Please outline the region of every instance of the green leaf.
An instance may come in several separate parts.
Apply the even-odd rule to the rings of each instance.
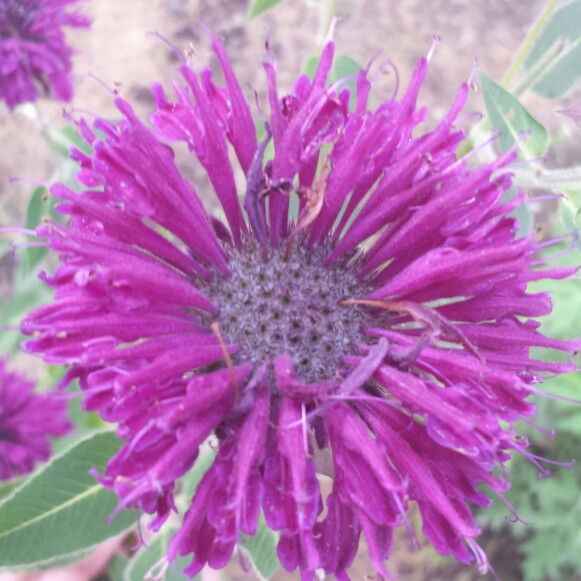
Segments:
[[[49,130],[49,140],[54,150],[68,159],[70,150],[73,146],[90,156],[93,152],[91,147],[83,138],[75,126],[70,124],[62,128]]]
[[[517,220],[519,227],[518,226],[517,236],[527,236],[531,230],[533,222],[528,204],[521,203],[509,214]],[[505,204],[520,194],[519,193],[518,189],[512,185],[503,195],[502,200]]]
[[[278,535],[268,527],[262,515],[261,516],[256,535],[252,537],[248,537],[240,544],[249,557],[256,571],[262,579],[270,579],[281,566],[277,554],[276,549],[278,541]]]
[[[318,55],[311,55],[307,60],[304,66],[304,72],[309,78],[312,81],[316,71],[320,58]]]
[[[26,277],[19,267],[15,282],[15,289],[10,299],[5,301],[0,301],[0,327],[4,329],[0,336],[0,353],[6,353],[15,349],[16,347],[24,338],[19,331],[11,329],[7,329],[7,327],[14,327],[18,328],[20,321],[25,312],[42,303],[49,301],[52,293],[52,290],[41,282],[34,273],[29,272]]]
[[[562,225],[566,233],[578,232],[581,231],[581,206],[577,207],[575,205],[571,198],[567,198],[559,200],[559,213]],[[581,236],[579,236],[576,242],[578,248],[581,249]]]
[[[41,186],[35,189],[32,196],[27,210],[26,227],[30,229],[34,229],[40,224],[43,214],[46,210],[48,197],[47,189]]]
[[[353,59],[345,55],[341,55],[335,59],[331,73],[334,81],[345,80],[345,85],[350,88],[350,108],[352,111],[355,107],[356,101],[356,78],[361,68],[359,64]]]
[[[544,70],[540,78],[532,87],[535,92],[543,97],[553,99],[562,96],[574,86],[581,76],[581,68],[579,64],[581,58],[581,0],[577,0],[566,5],[554,13],[525,60],[524,65],[526,69],[531,70],[549,53],[553,51],[556,44],[561,43],[562,47]]]
[[[51,201],[45,187],[37,187],[34,191],[27,209],[26,228],[33,230],[40,224],[43,217],[49,212]],[[40,262],[47,252],[46,247],[29,247],[22,255],[22,262],[21,267],[26,269],[29,272]]]
[[[251,20],[264,13],[272,9],[276,6],[285,0],[253,0],[249,9],[247,17],[248,20]]]
[[[361,69],[360,65],[352,58],[344,55],[340,55],[335,59],[332,70],[332,76],[334,80],[344,79],[353,77],[353,84],[355,83],[356,77]]]
[[[0,567],[12,569],[37,569],[84,552],[108,538],[118,534],[135,524],[135,514],[131,511],[122,511],[108,527],[105,522],[118,503],[116,495],[103,487],[87,472],[92,468],[103,471],[108,461],[118,450],[121,443],[111,431],[92,433],[59,456],[54,458],[0,503]]]
[[[517,142],[517,149],[523,159],[529,160],[542,157],[548,148],[549,138],[547,131],[521,104],[518,99],[495,83],[483,73],[479,73],[484,102],[490,118],[490,125],[501,132],[498,142],[502,151],[510,149]],[[523,136],[524,131],[529,133],[528,137]]]

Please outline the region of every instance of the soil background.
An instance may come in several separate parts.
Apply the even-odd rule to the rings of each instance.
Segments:
[[[288,92],[310,56],[318,52],[319,11],[315,1],[287,0],[274,11],[251,22],[246,22],[249,0],[91,0],[83,9],[95,20],[91,30],[72,31],[67,37],[79,53],[75,58],[76,94],[70,108],[111,118],[118,117],[109,88],[114,89],[133,104],[140,115],[146,116],[154,110],[149,87],[154,81],[169,86],[179,62],[175,52],[153,32],[158,33],[182,51],[190,49],[195,69],[217,64],[210,51],[208,35],[200,23],[222,37],[234,69],[251,101],[253,89],[267,110],[264,97],[265,77],[261,64],[265,57],[264,43],[267,38],[278,62],[279,93]],[[336,11],[339,17],[334,36],[338,54],[345,54],[365,65],[381,50],[378,62],[392,60],[400,75],[400,87],[405,88],[418,59],[429,50],[434,34],[440,37],[420,99],[429,107],[431,120],[439,119],[446,113],[460,84],[469,78],[477,58],[480,69],[498,82],[506,70],[543,1],[515,2],[511,0],[338,0]],[[44,129],[63,125],[63,105],[44,100],[38,104],[36,120],[18,111],[12,115],[0,108],[0,226],[22,225],[32,188],[29,183],[9,183],[12,176],[45,182],[57,179],[58,158],[43,137]],[[475,568],[465,568],[435,555],[431,549],[413,550],[407,547],[405,531],[399,531],[390,568],[408,581],[464,581],[493,578],[480,576]],[[524,101],[546,125],[559,130],[559,144],[550,153],[548,162],[552,165],[568,162],[580,137],[572,121],[554,112],[576,101],[574,96],[549,106],[531,95]],[[508,581],[520,580],[518,548],[509,534],[484,535],[482,542],[501,580]],[[207,185],[193,158],[181,152],[178,157],[180,167],[202,193]],[[381,74],[377,66],[376,100],[390,96],[395,86],[394,72]],[[352,572],[353,579],[362,579],[371,574],[363,546]],[[6,256],[0,265],[0,291],[8,293],[11,268]],[[227,570],[228,579],[249,579],[236,561]],[[476,89],[466,111],[484,110]],[[276,579],[289,579],[282,573]]]

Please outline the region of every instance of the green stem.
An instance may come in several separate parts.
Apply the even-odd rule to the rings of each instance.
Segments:
[[[514,178],[514,183],[520,187],[532,189],[547,189],[553,191],[563,191],[569,189],[581,189],[581,166],[574,166],[562,169],[541,169],[532,171],[528,169],[516,168],[512,171]]]
[[[561,55],[564,49],[565,44],[562,40],[553,45],[541,59],[532,67],[528,71],[520,83],[512,93],[518,98],[527,90],[536,83],[555,62]]]
[[[530,31],[516,54],[514,59],[501,82],[502,87],[507,89],[516,74],[548,21],[550,17],[559,3],[559,0],[548,0],[548,1],[531,28]]]

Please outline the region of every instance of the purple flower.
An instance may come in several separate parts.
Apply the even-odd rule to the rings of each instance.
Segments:
[[[117,99],[121,123],[79,121],[80,132],[93,149],[91,155],[72,149],[84,190],[79,195],[61,184],[51,187],[60,213],[71,217],[68,225],[44,224],[37,231],[61,259],[55,275],[44,279],[57,290],[54,302],[31,313],[23,322],[28,351],[43,354],[46,362],[72,365],[65,382],[78,378],[86,396],[85,407],[118,424],[125,445],[109,464],[101,481],[120,495],[122,507],[137,507],[157,516],[149,526],[157,531],[173,509],[175,482],[192,468],[203,442],[213,434],[218,455],[200,483],[181,527],[169,547],[169,560],[193,552],[190,576],[206,565],[224,567],[242,535],[254,535],[261,510],[269,526],[281,534],[277,552],[284,567],[310,579],[319,567],[344,580],[363,533],[376,571],[383,576],[395,526],[411,526],[406,516],[411,503],[420,506],[424,533],[438,551],[468,563],[476,557],[483,571],[488,563],[474,539],[479,533],[468,502],[485,507],[491,502],[479,485],[501,495],[508,487],[506,476],[491,473],[528,444],[511,426],[536,412],[529,399],[542,375],[570,371],[574,364],[537,361],[528,353],[532,346],[571,352],[577,345],[545,338],[532,318],[552,311],[547,293],[528,294],[528,281],[569,276],[571,269],[533,270],[534,240],[516,237],[517,223],[509,214],[522,200],[505,201],[513,152],[490,164],[470,169],[471,159],[455,157],[464,134],[454,126],[470,88],[463,84],[449,113],[434,129],[415,136],[427,110],[415,106],[429,61],[422,58],[403,97],[385,100],[375,111],[366,106],[371,86],[364,69],[357,75],[355,110],[349,110],[349,89],[327,83],[335,47],[327,43],[314,78],[300,77],[292,94],[279,98],[273,57],[265,63],[271,114],[260,142],[246,101],[217,38],[213,44],[226,84],[217,85],[208,69],[197,76],[186,64],[180,68],[185,84],[175,84],[176,100],[171,102],[158,84],[152,89],[157,106],[151,130],[139,121],[126,101]],[[205,170],[223,211],[211,218],[193,186],[178,172],[169,143],[184,141]],[[321,455],[331,451],[333,484],[324,515],[317,474]]]
[[[63,30],[64,26],[77,27],[88,27],[91,20],[75,11],[67,11],[69,7],[79,4],[82,0],[0,0],[0,98],[11,109],[22,103],[36,100],[40,89],[44,94],[53,96],[60,101],[69,101],[72,97],[72,83],[70,78],[72,67],[71,59],[73,51],[66,42]]]
[[[51,455],[50,436],[64,436],[72,426],[66,418],[66,405],[63,399],[49,394],[41,395],[34,393],[34,384],[20,376],[7,370],[5,361],[0,358],[0,481],[8,479],[31,472],[38,461],[46,461]]]

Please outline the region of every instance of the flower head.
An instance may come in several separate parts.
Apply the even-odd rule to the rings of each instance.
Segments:
[[[6,362],[0,359],[0,481],[31,472],[36,462],[47,460],[51,454],[50,436],[63,436],[72,427],[66,417],[66,405],[64,401],[51,395],[39,395],[34,393],[34,384],[14,373],[9,372],[6,368]]]
[[[87,27],[91,24],[89,19],[75,11],[67,11],[71,7],[78,4],[83,0],[0,0],[0,98],[12,109],[22,103],[36,100],[40,91],[62,101],[69,101],[72,97],[72,85],[70,77],[72,66],[71,57],[73,52],[66,42],[63,30],[65,26],[76,27]]]
[[[259,143],[249,107],[217,38],[213,44],[226,84],[218,86],[207,69],[198,76],[185,64],[172,102],[158,84],[152,89],[157,106],[151,130],[138,119],[125,99],[116,99],[123,121],[78,122],[81,133],[92,148],[91,155],[73,149],[84,191],[78,194],[59,184],[51,188],[61,214],[70,216],[69,225],[45,224],[37,232],[60,257],[60,266],[47,282],[56,289],[54,302],[31,313],[22,324],[23,331],[34,336],[26,348],[53,363],[72,365],[66,381],[79,378],[87,407],[118,426],[125,445],[109,464],[102,481],[118,493],[123,507],[138,507],[157,516],[149,526],[157,530],[174,508],[175,482],[192,468],[202,444],[212,433],[219,444],[216,459],[199,484],[182,526],[170,545],[169,558],[192,553],[191,576],[206,565],[224,567],[241,535],[254,535],[261,509],[269,526],[281,534],[277,552],[284,566],[310,579],[317,568],[345,579],[363,533],[376,571],[385,576],[394,526],[410,524],[406,516],[411,503],[420,506],[424,534],[440,552],[485,565],[468,501],[484,507],[491,502],[478,485],[501,495],[509,483],[491,471],[528,445],[511,426],[535,413],[529,398],[542,374],[569,371],[573,364],[539,362],[528,353],[531,346],[571,351],[575,345],[543,337],[534,318],[552,311],[548,294],[527,294],[529,280],[567,277],[571,270],[533,270],[531,261],[537,246],[530,237],[517,238],[515,219],[509,215],[520,200],[505,201],[514,153],[473,169],[455,154],[464,134],[453,126],[470,90],[463,84],[447,116],[433,130],[414,136],[427,111],[415,105],[429,62],[422,58],[404,95],[368,109],[370,83],[365,69],[356,78],[356,104],[351,111],[349,89],[327,84],[335,47],[327,43],[313,80],[300,76],[292,94],[279,98],[272,55],[265,64],[271,113]],[[193,186],[178,172],[169,142],[184,141],[205,170],[222,209],[222,216],[209,216]],[[323,450],[331,451],[333,484],[324,515],[316,460]]]

